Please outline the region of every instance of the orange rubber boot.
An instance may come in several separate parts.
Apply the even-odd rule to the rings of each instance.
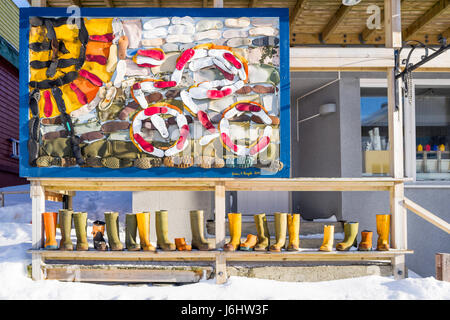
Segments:
[[[150,212],[144,212],[140,213],[136,213],[136,217],[140,241],[141,248],[145,251],[156,251],[156,248],[151,244],[149,239],[150,231]]]
[[[247,237],[246,241],[243,243],[241,243],[239,249],[243,251],[253,251],[255,246],[256,246],[257,242],[258,239],[256,235],[248,234]]]
[[[42,214],[42,215],[44,223],[45,233],[45,243],[44,248],[47,250],[54,250],[58,249],[58,248],[56,240],[56,220],[55,218],[56,216],[54,212],[46,212]]]
[[[178,251],[190,251],[192,250],[192,246],[191,245],[187,245],[185,241],[185,238],[176,238],[174,239],[176,247]]]
[[[361,251],[371,251],[372,249],[372,242],[373,232],[366,230],[365,230],[361,232],[361,242],[359,243],[358,250]]]

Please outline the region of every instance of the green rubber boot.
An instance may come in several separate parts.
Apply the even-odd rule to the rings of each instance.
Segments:
[[[115,251],[119,251],[123,250],[123,246],[121,242],[120,243],[119,230],[119,219],[118,221],[119,213],[117,212],[105,212],[105,218],[107,234],[108,241],[110,249],[110,250]]]
[[[256,251],[266,251],[269,249],[270,243],[270,236],[267,221],[265,214],[266,213],[264,213],[260,214],[254,215],[254,219],[257,231],[258,241],[254,249]]]
[[[276,242],[274,245],[270,246],[270,251],[275,252],[280,252],[285,245],[286,241],[287,219],[287,213],[274,213],[275,221]]]
[[[126,217],[125,242],[127,250],[132,251],[137,251],[141,250],[141,246],[136,242],[137,230],[137,222],[136,215],[134,214],[126,214]]]
[[[59,222],[61,234],[60,246],[59,250],[72,251],[73,249],[73,245],[71,240],[72,220],[73,211],[68,209],[60,209],[59,212]]]
[[[175,244],[170,242],[168,238],[168,211],[166,210],[159,210],[161,211],[156,211],[155,215],[155,219],[157,238],[157,247],[162,249],[164,251],[174,251],[176,250],[176,246]]]
[[[344,232],[345,236],[344,241],[337,244],[336,246],[336,250],[341,251],[347,251],[353,246],[357,247],[357,238],[359,223],[355,222],[349,222],[344,224]]]
[[[77,242],[76,249],[78,251],[86,251],[90,248],[89,247],[87,239],[87,212],[74,212],[73,215],[74,224],[77,238]]]
[[[203,210],[191,210],[190,213],[190,220],[192,236],[192,242],[191,244],[193,249],[197,249],[201,251],[206,251],[211,250],[215,248],[215,246],[207,241],[204,236],[204,214]]]

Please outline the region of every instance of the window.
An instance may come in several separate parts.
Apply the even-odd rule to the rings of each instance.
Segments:
[[[363,176],[389,176],[389,160],[388,125],[388,113],[387,92],[387,88],[361,88],[361,128],[362,146]]]
[[[416,86],[415,99],[416,139],[416,180],[450,180],[450,87],[423,87]]]
[[[12,151],[11,158],[18,159],[19,159],[19,141],[15,139],[11,138],[10,139],[10,140],[12,144]]]

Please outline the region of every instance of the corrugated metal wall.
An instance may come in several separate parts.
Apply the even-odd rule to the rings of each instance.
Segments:
[[[19,48],[19,10],[12,0],[0,0],[0,36],[7,40],[17,51]]]

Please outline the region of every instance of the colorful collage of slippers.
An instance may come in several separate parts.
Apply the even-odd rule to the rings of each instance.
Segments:
[[[226,18],[174,17],[148,18],[61,18],[31,17],[29,39],[29,104],[30,110],[28,152],[30,165],[34,167],[104,167],[114,169],[133,167],[144,169],[159,167],[186,168],[190,167],[211,168],[263,168],[271,172],[279,172],[284,165],[280,160],[280,73],[279,18]]]

